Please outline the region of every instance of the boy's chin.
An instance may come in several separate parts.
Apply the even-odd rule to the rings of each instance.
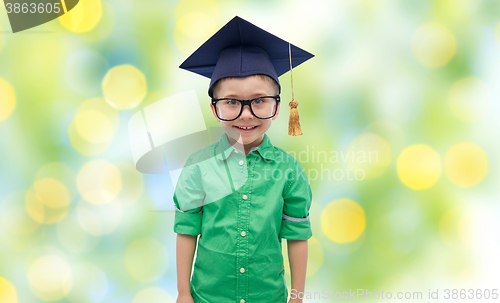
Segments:
[[[246,135],[240,135],[240,134],[237,130],[236,133],[232,133],[229,135],[231,138],[233,140],[239,143],[239,144],[246,145],[253,143],[257,138],[256,137],[254,134]]]

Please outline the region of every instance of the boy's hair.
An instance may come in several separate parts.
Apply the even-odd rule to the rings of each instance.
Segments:
[[[275,80],[268,76],[263,74],[254,74],[248,76],[256,77],[269,83],[271,83],[275,90],[275,95],[277,95],[279,91],[279,89],[278,85]],[[237,78],[241,78],[239,77],[229,76],[231,77],[225,77],[218,80],[214,83],[212,88],[213,92],[214,99],[220,98],[217,96],[218,92],[218,88],[221,82],[227,79]]]

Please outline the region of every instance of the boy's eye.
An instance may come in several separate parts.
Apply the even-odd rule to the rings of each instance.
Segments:
[[[264,99],[262,98],[257,98],[259,99],[256,99],[252,102],[256,105],[258,105],[264,102]]]
[[[229,100],[228,101],[227,99],[226,104],[231,105],[238,105],[238,101],[231,99]]]

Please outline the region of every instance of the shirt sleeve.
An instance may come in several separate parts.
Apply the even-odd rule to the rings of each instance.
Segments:
[[[173,199],[175,206],[174,232],[179,234],[196,235],[201,234],[203,203],[205,196],[201,181],[201,177],[198,165],[192,163],[192,162],[189,158],[180,174],[174,193]]]
[[[312,201],[312,192],[306,175],[302,167],[297,161],[295,167],[291,173],[291,177],[287,180],[283,194],[284,204],[281,227],[280,233],[279,237],[291,240],[308,240],[312,235],[312,231],[309,218],[309,211]]]

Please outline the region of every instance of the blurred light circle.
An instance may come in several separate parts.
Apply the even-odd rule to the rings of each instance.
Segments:
[[[121,207],[116,200],[110,203],[99,205],[90,204],[82,199],[76,209],[77,217],[80,224],[85,231],[94,236],[100,236],[114,232],[121,222],[123,216]]]
[[[76,253],[82,253],[87,252],[91,250],[96,246],[99,241],[98,237],[88,234],[84,227],[80,224],[75,216],[71,214],[65,217],[62,221],[57,224],[57,233],[59,241],[67,250]]]
[[[493,103],[493,96],[489,87],[482,81],[476,78],[469,77],[459,80],[454,84],[449,93],[448,99],[448,103],[452,112],[461,120],[467,122],[474,122],[479,120],[487,114]]]
[[[446,65],[453,57],[456,51],[456,44],[454,35],[449,29],[438,23],[431,22],[423,25],[418,28],[415,33],[412,40],[412,49],[417,60],[425,67],[432,68],[440,67]]]
[[[37,197],[45,206],[53,208],[59,208],[66,207],[70,204],[71,200],[69,193],[65,186],[57,180],[53,178],[46,178],[35,181],[33,186]]]
[[[71,268],[62,258],[56,255],[48,255],[37,258],[28,269],[28,280],[33,293],[42,300],[47,301],[55,301],[63,299],[68,294],[73,284]]]
[[[82,138],[91,143],[96,144],[103,143],[111,141],[114,135],[114,132],[111,121],[103,114],[101,112],[93,110],[88,110],[86,111],[78,112],[74,118],[75,124],[76,129]]]
[[[147,93],[147,86],[146,79],[143,73],[134,66],[126,64],[127,65],[121,65],[114,67],[108,71],[102,82],[102,87],[104,96],[107,102],[115,108],[119,110],[123,110],[135,108],[137,106],[142,102]]]
[[[316,237],[312,236],[308,241],[308,249],[307,268],[306,277],[310,277],[316,274],[323,264],[324,262],[324,254],[323,249],[320,243]],[[290,276],[290,267],[285,265],[289,264],[288,251],[287,246],[283,245],[283,259],[285,266],[285,274]]]
[[[104,1],[102,4],[102,15],[99,21],[94,28],[90,31],[82,33],[79,33],[79,38],[87,42],[92,42],[101,41],[108,37],[115,28],[116,22],[116,17],[114,9],[112,5],[108,1]],[[102,77],[99,78],[102,79]]]
[[[347,162],[350,168],[358,175],[356,172],[362,171],[364,176],[367,178],[376,178],[385,172],[391,161],[391,150],[389,144],[384,139],[377,135],[372,133],[364,133],[353,139],[348,146],[345,153],[348,160]]]
[[[321,214],[321,225],[323,233],[331,240],[338,243],[346,243],[354,241],[362,234],[365,229],[366,222],[364,210],[359,204],[348,198],[342,198],[329,202]]]
[[[175,43],[179,50],[185,54],[191,53],[198,47],[200,43],[206,40],[218,30],[218,7],[216,2],[212,0],[180,0],[175,9],[175,26],[173,35]]]
[[[480,183],[484,178],[488,171],[488,158],[486,152],[479,146],[471,142],[462,142],[451,147],[446,154],[444,159],[445,169],[445,173],[449,180],[458,186],[463,187],[471,187]]]
[[[27,235],[31,234],[37,230],[40,226],[40,222],[35,221],[28,213],[26,208],[24,206],[24,202],[25,192],[23,191],[9,193],[0,203],[0,221],[5,228],[10,232],[15,235]]]
[[[118,163],[115,163],[120,172],[122,177],[122,189],[118,196],[118,200],[121,205],[130,205],[138,201],[144,192],[144,184],[143,175],[137,170],[133,164],[126,162],[122,162]]]
[[[124,256],[127,272],[136,280],[142,282],[152,282],[161,278],[167,269],[168,263],[168,250],[158,241],[151,238],[142,238],[134,241],[128,246]]]
[[[99,144],[93,144],[84,139],[79,133],[76,129],[75,124],[73,119],[70,124],[68,128],[68,134],[69,140],[71,145],[76,151],[85,156],[95,156],[103,153],[109,146],[111,142],[107,142]]]
[[[80,105],[77,112],[96,111],[107,117],[111,124],[113,132],[115,132],[119,129],[120,121],[119,112],[103,98],[99,97],[97,98],[92,98],[87,100]]]
[[[200,40],[206,40],[216,30],[217,22],[207,14],[201,11],[197,12],[187,13],[177,20],[174,30],[174,40],[179,50],[186,54],[193,51]]]
[[[110,144],[119,127],[120,123],[119,115],[118,111],[109,104],[102,98],[94,98],[88,100],[81,104],[76,113],[68,128],[68,133],[71,145],[80,153],[87,156],[97,155],[105,151]]]
[[[45,203],[51,204],[51,202],[46,200],[45,201],[41,200],[35,189],[31,188],[31,189],[27,191],[25,197],[25,201],[26,209],[31,218],[39,223],[44,224],[53,224],[59,222],[64,219],[67,214],[69,210],[70,204],[60,207],[53,207],[49,206]],[[46,195],[43,199],[47,199]]]
[[[463,207],[453,207],[447,211],[442,217],[439,223],[439,229],[441,237],[444,243],[452,249],[456,249],[471,248],[472,243],[473,239],[472,234],[472,223],[471,219],[468,215],[467,210]]]
[[[430,188],[437,182],[441,175],[442,168],[441,167],[441,160],[439,154],[430,147],[424,144],[416,144],[407,147],[402,151],[397,160],[397,169],[398,175],[402,183],[414,190],[421,190]]]
[[[98,24],[102,17],[102,5],[101,0],[86,0],[84,1],[79,1],[75,7],[64,15],[58,17],[58,19],[64,28],[74,33],[80,33],[87,32],[93,29]]]
[[[4,79],[0,78],[0,122],[4,121],[11,115],[14,110],[16,106],[16,98],[14,89],[12,85]]]
[[[12,284],[6,279],[0,276],[0,302],[5,303],[17,303],[18,299],[16,289],[13,284]]]
[[[160,288],[156,287],[151,287],[142,290],[137,293],[132,302],[133,303],[145,303],[143,302],[152,303],[175,303],[175,299],[168,293],[164,290]]]
[[[463,26],[471,26],[474,21],[474,17],[477,16],[478,11],[477,10],[480,6],[480,2],[473,0],[442,0],[434,2],[436,12],[440,20],[445,20],[448,22],[462,25]]]
[[[63,184],[69,195],[69,198],[72,199],[77,195],[76,182],[76,174],[74,170],[66,164],[62,162],[52,162],[46,164],[41,168],[37,171],[35,178],[35,182],[39,180],[46,179],[54,179]]]
[[[102,269],[90,262],[83,262],[75,265],[73,268],[73,276],[74,284],[67,296],[70,302],[77,303],[98,303],[103,301],[108,291],[108,280],[106,274]]]
[[[71,89],[82,95],[99,95],[101,92],[101,80],[108,69],[108,62],[103,56],[92,50],[85,49],[81,50],[77,50],[68,56],[66,62],[64,69],[65,73],[65,79]]]
[[[93,204],[97,205],[110,203],[117,198],[118,193],[122,190],[122,180],[120,172],[114,165],[104,160],[92,160],[94,161],[87,162],[81,169],[77,176],[77,185],[80,193],[84,199]]]

